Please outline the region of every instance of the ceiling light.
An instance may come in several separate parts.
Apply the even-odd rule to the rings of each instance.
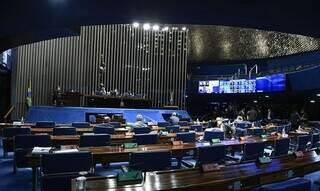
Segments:
[[[183,31],[187,31],[185,30],[188,28],[184,27],[182,29]]]
[[[315,100],[310,100],[310,103],[315,103]]]
[[[317,97],[320,97],[320,94],[316,94]]]
[[[256,100],[252,101],[255,103],[258,103],[258,101]]]
[[[143,25],[143,29],[145,30],[149,30],[151,28],[150,24],[147,23]]]
[[[162,29],[164,31],[168,31],[169,29],[169,27],[167,26]]]
[[[153,28],[153,30],[158,31],[160,27],[158,26],[160,25],[154,25]]]
[[[265,98],[269,98],[269,95],[265,95]]]
[[[133,25],[133,27],[137,28],[138,26],[139,28],[139,23],[138,22],[134,22]]]

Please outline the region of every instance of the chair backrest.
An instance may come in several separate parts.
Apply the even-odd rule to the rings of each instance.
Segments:
[[[157,125],[159,127],[165,127],[170,125],[170,123],[166,122],[158,122]]]
[[[129,164],[130,168],[143,171],[154,171],[170,169],[171,165],[171,155],[170,151],[166,150],[162,150],[164,151],[158,151],[138,152],[132,152],[130,155],[130,159]]]
[[[109,124],[113,126],[115,128],[121,128],[121,123],[119,122],[109,122]]]
[[[202,132],[203,130],[203,129],[202,125],[191,125],[190,128],[190,130],[198,132]]]
[[[95,147],[106,146],[110,145],[111,140],[111,136],[108,134],[99,134],[95,135],[83,135],[80,137],[80,141],[79,146],[82,147]]]
[[[216,145],[212,146],[202,146],[198,148],[198,163],[199,165],[203,164],[214,163],[220,163],[224,162],[226,153],[226,146],[224,145]]]
[[[53,135],[57,136],[62,135],[75,135],[77,134],[76,129],[77,128],[71,127],[55,127],[57,128],[53,128]]]
[[[64,173],[68,173],[85,171],[89,171],[92,166],[92,156],[90,152],[76,152],[72,153],[67,153],[43,154],[41,157],[41,170],[42,174],[49,174]]]
[[[187,121],[180,121],[179,120],[178,125],[183,126],[188,126],[189,124],[189,122]]]
[[[13,137],[19,135],[31,134],[31,129],[29,128],[15,127],[11,127],[9,128],[4,128],[3,131],[3,137],[8,138]]]
[[[247,122],[240,122],[242,123],[237,123],[235,124],[237,128],[245,129],[248,128],[252,127],[252,124]]]
[[[73,124],[72,122],[72,127],[79,128],[90,128],[90,123],[86,122],[74,122]]]
[[[277,131],[278,133],[282,133],[283,129],[285,129],[285,125],[281,125],[277,127]]]
[[[298,136],[297,139],[297,151],[302,151],[307,149],[308,145],[307,145],[309,141],[311,144],[311,135],[301,135],[303,136]]]
[[[312,136],[312,148],[315,148],[320,146],[320,141],[319,143],[320,140],[319,133],[314,133]]]
[[[244,146],[244,151],[242,160],[254,160],[258,158],[258,157],[262,157],[264,152],[265,144],[264,142],[255,142],[251,143],[246,143]]]
[[[56,124],[54,123],[56,122],[50,121],[38,121],[37,123],[36,121],[35,127],[50,128],[54,128]]]
[[[253,133],[254,136],[262,136],[260,135],[264,134],[264,129],[260,128],[254,128],[252,133]]]
[[[168,131],[170,133],[176,133],[180,132],[180,126],[176,125],[172,126],[166,126],[166,131]]]
[[[187,142],[185,143],[190,142],[195,142],[196,140],[196,133],[192,132],[188,132],[184,133],[177,133],[176,135],[176,139],[180,141]]]
[[[224,132],[222,131],[205,131],[204,134],[204,141],[211,141],[213,139],[217,139],[224,140]]]
[[[50,135],[16,135],[14,139],[14,148],[17,149],[30,149],[37,146],[42,147],[49,147],[51,144],[51,140]]]
[[[275,141],[275,156],[287,155],[289,150],[290,143],[290,139],[288,138],[282,138],[284,139],[279,139]]]
[[[147,127],[135,127],[134,129],[133,127],[133,132],[136,134],[146,134],[151,132],[151,129]]]
[[[157,144],[159,139],[157,134],[137,134],[139,135],[135,135],[135,139],[139,146],[140,145],[155,144]]]
[[[113,134],[115,133],[115,129],[111,127],[109,127],[97,126],[93,128],[93,133],[96,134]]]

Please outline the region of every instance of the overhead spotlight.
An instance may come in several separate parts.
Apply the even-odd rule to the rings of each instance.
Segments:
[[[147,23],[143,25],[143,29],[145,30],[149,30],[151,28],[150,24]]]
[[[160,25],[155,25],[152,27],[154,31],[158,31],[160,27],[158,26]]]
[[[255,103],[258,103],[258,101],[256,100],[252,101]]]
[[[169,29],[169,27],[167,26],[162,29],[164,31],[168,31]]]
[[[310,100],[310,103],[315,103],[315,100]]]
[[[269,95],[265,95],[265,98],[269,98],[270,96]]]
[[[134,22],[133,25],[133,27],[137,28],[138,26],[139,28],[139,23],[138,22]]]
[[[182,30],[185,31],[188,29],[186,27],[182,27]]]
[[[320,94],[316,94],[317,97],[320,97]]]

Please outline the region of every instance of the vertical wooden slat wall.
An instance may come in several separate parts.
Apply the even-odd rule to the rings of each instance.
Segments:
[[[116,89],[121,93],[129,92],[143,95],[147,98],[152,100],[153,107],[161,107],[169,104],[170,96],[170,91],[174,92],[174,104],[184,108],[185,106],[185,99],[187,67],[187,42],[188,30],[183,30],[179,27],[174,27],[170,26],[168,30],[161,28],[158,30],[149,29],[144,31],[143,27],[136,27],[122,24],[124,25],[117,25],[85,26],[81,28],[80,36],[69,37],[49,40],[21,46],[16,48],[16,57],[12,74],[12,94],[11,102],[16,108],[12,118],[17,119],[25,115],[26,109],[26,97],[29,78],[32,84],[32,97],[34,106],[45,105],[51,105],[53,92],[59,85],[65,91],[73,90],[78,91],[84,94],[91,94],[99,89],[99,78],[98,67],[101,62],[106,62],[106,71],[102,78],[107,91]]]

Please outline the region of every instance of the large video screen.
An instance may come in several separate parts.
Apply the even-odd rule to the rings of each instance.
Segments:
[[[274,74],[274,75],[259,77],[252,79],[248,79],[226,80],[215,80],[203,81],[199,81],[199,86],[198,93],[203,94],[212,94],[235,93],[249,93],[272,92],[278,92],[285,91],[286,85],[285,87],[286,82],[286,79],[285,74]]]

